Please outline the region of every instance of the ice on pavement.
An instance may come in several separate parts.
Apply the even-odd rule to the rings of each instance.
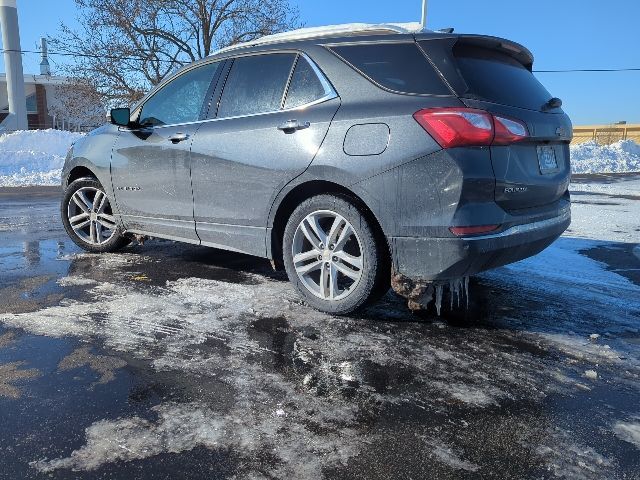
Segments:
[[[621,334],[639,337],[640,288],[619,273],[583,254],[587,249],[610,248],[612,239],[637,238],[637,201],[616,199],[616,205],[602,206],[575,204],[572,231],[536,257],[484,274],[473,280],[492,288],[488,296],[503,294],[522,302],[522,308],[504,311],[491,327],[465,328],[453,335],[447,322],[439,322],[425,334],[420,324],[403,323],[403,305],[387,299],[362,318],[337,319],[305,307],[287,283],[256,274],[246,274],[247,284],[189,277],[160,284],[131,281],[135,269],[153,273],[153,262],[165,261],[142,253],[123,253],[110,255],[60,254],[60,259],[76,266],[57,282],[58,289],[81,289],[85,294],[23,314],[0,314],[0,323],[44,336],[71,337],[104,343],[105,347],[149,362],[156,370],[216,379],[217,388],[230,389],[231,405],[161,402],[147,415],[103,419],[86,426],[84,443],[73,452],[59,451],[32,464],[41,471],[51,472],[58,469],[93,470],[109,462],[126,461],[195,448],[229,449],[250,459],[266,449],[277,459],[274,477],[318,478],[324,469],[343,466],[374,442],[385,443],[385,436],[362,435],[360,416],[365,405],[396,406],[417,411],[462,409],[477,419],[483,412],[525,402],[542,402],[548,398],[621,382],[637,392],[640,364],[637,347],[627,348]],[[553,475],[575,478],[607,478],[611,464],[606,452],[584,445],[567,433],[541,422],[539,432],[544,441],[538,452]],[[465,457],[465,452],[432,431],[426,438],[428,454],[451,468],[473,472],[477,465]],[[621,422],[605,425],[620,439],[637,445],[639,420],[620,415]],[[260,337],[259,324],[276,325],[280,341]],[[619,232],[592,228],[607,221],[622,225]],[[527,311],[529,301],[545,303],[546,308]],[[593,382],[584,377],[592,369],[604,381]],[[583,214],[591,215],[589,224],[580,220]],[[311,435],[309,425],[323,427]],[[345,400],[344,392],[347,387],[353,396]],[[386,383],[378,384],[383,372]]]
[[[224,419],[218,417],[215,413],[197,404],[164,404],[151,408],[158,418],[156,422],[138,417],[123,418],[114,420],[103,420],[95,423],[85,430],[86,444],[78,450],[73,451],[69,457],[50,460],[35,461],[30,464],[44,474],[60,469],[83,470],[87,471],[94,470],[107,463],[119,461],[127,461],[151,457],[163,452],[178,453],[199,446],[215,448],[226,434]]]
[[[426,441],[431,450],[432,455],[439,461],[447,465],[455,470],[462,470],[470,472],[477,472],[480,467],[473,463],[465,460],[449,446],[439,441],[430,439]]]
[[[564,478],[576,480],[598,480],[611,477],[606,470],[612,465],[612,460],[588,446],[576,442],[574,434],[556,427],[550,432],[547,440],[537,448],[537,453],[547,459],[547,468],[555,478]],[[557,450],[553,445],[560,443],[565,447],[561,450]]]
[[[634,445],[640,450],[640,417],[637,417],[634,422],[618,422],[613,426],[613,430],[617,437],[624,441],[628,442]]]
[[[49,185],[60,185],[60,175],[67,152],[72,143],[83,136],[84,134],[50,129],[48,130],[31,130],[0,134],[0,186]]]
[[[616,321],[602,325],[550,322],[548,317],[522,319],[505,315],[510,333],[493,330],[491,343],[485,341],[483,329],[468,329],[458,335],[418,337],[410,324],[399,328],[369,319],[342,321],[302,306],[295,292],[286,284],[249,273],[250,285],[190,277],[155,285],[132,283],[131,276],[136,264],[158,261],[144,255],[127,253],[97,257],[78,253],[73,262],[91,262],[92,269],[81,269],[58,282],[61,288],[85,288],[84,300],[70,300],[28,313],[0,315],[0,323],[42,335],[104,340],[105,347],[147,360],[158,370],[184,372],[205,378],[209,374],[232,392],[233,404],[225,407],[197,404],[159,403],[150,418],[132,417],[101,420],[87,427],[84,446],[54,458],[40,459],[32,465],[45,472],[59,469],[92,470],[108,462],[145,458],[163,452],[179,452],[200,446],[228,449],[251,456],[265,447],[272,449],[279,460],[275,475],[317,479],[324,468],[342,466],[366,447],[366,442],[384,441],[358,432],[358,402],[344,399],[340,392],[347,386],[358,385],[356,392],[364,403],[413,405],[415,409],[444,408],[489,409],[515,400],[540,401],[549,395],[576,390],[586,369],[620,370],[637,368],[638,359],[626,357],[624,369],[620,369],[621,352],[588,337],[595,330],[605,334],[615,328],[634,328],[630,315],[625,318],[623,305],[640,307],[639,288],[598,263],[577,253],[585,244],[585,240],[563,239],[536,260],[496,272],[495,284],[516,287],[521,295],[537,295],[539,290],[559,301],[580,295],[585,288],[595,300],[584,308],[593,308],[600,301],[616,311]],[[286,336],[290,362],[279,368],[284,354],[255,336],[255,322],[272,322],[276,319],[284,324],[277,330]],[[606,467],[602,456],[593,450],[585,457],[576,453],[569,439],[555,436],[544,445],[557,452],[575,452],[573,460],[562,459],[558,472],[576,467],[570,462],[595,462],[594,472]],[[513,345],[519,336],[547,349],[561,352],[569,360],[560,366],[546,355],[534,355]],[[474,465],[446,447],[434,448],[434,456],[451,467],[473,471]],[[371,380],[370,368],[405,374],[389,376],[384,389]],[[110,281],[93,284],[82,273],[99,270]],[[322,426],[322,433],[309,437],[309,423]],[[624,296],[614,300],[606,293],[609,287],[621,291]],[[419,393],[405,393],[407,374]],[[528,323],[526,329],[518,333],[520,321]],[[558,273],[557,264],[567,267]],[[171,421],[180,418],[179,428]]]
[[[607,181],[593,182],[573,181],[570,186],[570,191],[572,195],[572,217],[571,224],[564,236],[579,237],[614,242],[636,243],[640,242],[640,234],[638,230],[640,226],[640,176],[631,175],[624,177],[610,177]]]
[[[570,185],[570,190],[574,192],[581,192],[594,195],[594,198],[600,196],[600,200],[604,200],[603,195],[611,196],[617,200],[622,196],[627,196],[636,197],[640,196],[640,177],[636,176],[632,176],[632,178],[623,178],[616,181],[615,179],[609,182],[575,182]],[[599,209],[591,209],[594,210],[601,210]],[[578,198],[574,198],[576,201]]]
[[[597,380],[598,376],[597,372],[594,370],[586,370],[584,374],[585,377],[592,380]]]

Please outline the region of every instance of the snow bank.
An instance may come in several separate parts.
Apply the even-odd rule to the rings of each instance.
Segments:
[[[71,144],[84,134],[50,129],[43,130],[19,131],[0,135],[0,186],[51,185],[60,184],[60,175],[66,154]]]
[[[611,173],[640,172],[640,146],[635,141],[629,140],[622,140],[609,145],[600,145],[594,141],[590,141],[576,145],[570,147],[571,151],[571,164],[573,173]]]

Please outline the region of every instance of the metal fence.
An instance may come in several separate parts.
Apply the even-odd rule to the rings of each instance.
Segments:
[[[640,144],[640,124],[621,124],[619,125],[605,125],[575,126],[573,129],[573,137],[572,144],[577,144],[592,140],[596,141],[602,145],[607,145],[622,140],[633,140]]]

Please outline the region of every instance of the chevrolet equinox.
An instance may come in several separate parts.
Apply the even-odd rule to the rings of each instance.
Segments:
[[[77,141],[68,154],[63,171],[64,196],[61,207],[64,226],[75,243],[89,252],[112,252],[128,244],[133,236],[155,237],[229,250],[270,259],[275,267],[281,267],[309,305],[326,312],[345,315],[385,294],[393,278],[436,285],[533,256],[551,244],[570,225],[569,154],[572,126],[559,101],[532,74],[533,55],[520,44],[496,37],[405,29],[397,25],[302,29],[230,47],[185,67],[157,86],[134,107],[111,110],[110,122]]]

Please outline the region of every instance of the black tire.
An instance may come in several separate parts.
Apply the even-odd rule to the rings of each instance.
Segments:
[[[301,203],[291,215],[285,228],[283,239],[283,259],[286,271],[290,281],[298,290],[307,303],[318,310],[335,315],[346,315],[377,300],[388,291],[390,279],[389,254],[386,243],[367,216],[364,210],[358,207],[357,203],[348,197],[329,194],[313,196]],[[359,279],[351,291],[344,298],[332,299],[324,299],[311,292],[296,271],[293,259],[294,238],[299,226],[308,215],[321,211],[328,211],[338,214],[351,224],[357,235],[362,262]]]
[[[89,177],[78,179],[69,184],[65,191],[61,204],[61,216],[64,227],[71,240],[77,245],[88,252],[99,253],[113,252],[118,250],[129,244],[131,240],[123,236],[121,228],[117,223],[112,235],[106,242],[99,244],[94,244],[90,243],[81,237],[72,227],[69,218],[69,205],[74,194],[84,188],[99,190],[106,196],[105,190],[97,179]],[[107,213],[113,213],[111,210]]]

